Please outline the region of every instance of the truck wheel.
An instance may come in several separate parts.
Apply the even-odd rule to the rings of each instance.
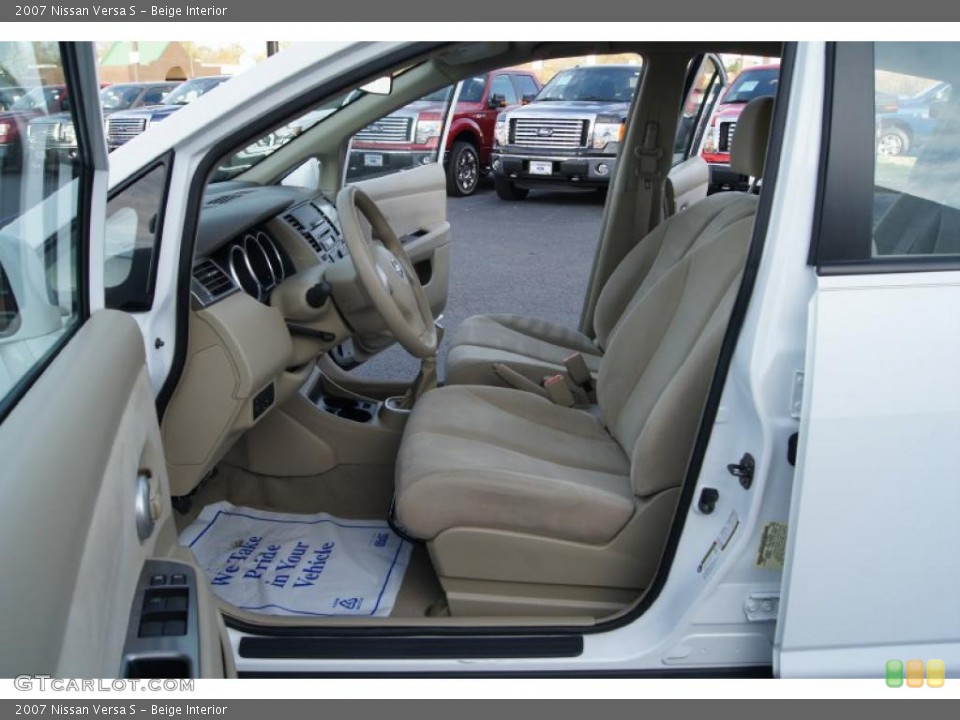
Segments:
[[[908,152],[910,145],[909,137],[900,129],[896,127],[889,127],[882,129],[878,143],[877,153],[882,156],[890,156],[892,157],[904,155]]]
[[[529,193],[528,189],[517,187],[514,182],[504,179],[498,177],[494,179],[494,185],[496,193],[501,199],[511,201],[522,200],[526,198]]]
[[[480,166],[478,153],[471,143],[464,141],[457,141],[453,145],[447,169],[447,195],[454,197],[469,196],[475,192],[479,184]]]

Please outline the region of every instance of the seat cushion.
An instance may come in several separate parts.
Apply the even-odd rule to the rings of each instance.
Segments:
[[[630,467],[628,458],[595,417],[585,411],[557,406],[539,396],[506,388],[471,386],[446,386],[427,393],[417,403],[408,422],[398,458],[396,484],[396,520],[414,536],[429,540],[448,528],[471,527],[507,530],[599,545],[610,541],[633,515],[635,504],[629,481]]]
[[[496,385],[504,384],[492,369],[493,363],[503,363],[537,383],[546,375],[564,371],[563,360],[572,353],[581,352],[591,371],[595,373],[599,367],[601,351],[588,337],[574,330],[538,319],[513,315],[481,315],[467,318],[454,333],[446,363],[446,383],[451,384]]]

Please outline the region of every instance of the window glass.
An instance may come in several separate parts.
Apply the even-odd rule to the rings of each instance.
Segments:
[[[681,109],[674,148],[673,164],[678,165],[696,152],[696,138],[703,129],[702,125],[709,116],[715,104],[721,88],[721,72],[712,58],[707,58],[701,65],[688,95]]]
[[[438,162],[441,136],[445,119],[453,93],[450,86],[433,92],[378,119],[351,137],[345,179],[347,183],[380,177]],[[461,89],[460,101],[467,101],[475,96],[479,100],[482,96],[483,76],[467,79]],[[478,84],[480,88],[480,96],[474,90]]]
[[[105,297],[107,307],[129,311],[148,310],[152,306],[153,279],[166,186],[167,166],[161,163],[123,189],[108,201],[105,227],[104,266]]]
[[[108,87],[102,90],[100,94],[100,100],[102,109],[106,112],[110,112],[129,108],[136,99],[140,93],[141,88],[137,86],[119,87]]]
[[[486,76],[477,76],[464,81],[459,97],[459,101],[466,102],[478,103],[482,101],[486,84]]]
[[[522,99],[529,100],[535,97],[539,90],[536,82],[532,76],[526,75],[514,75],[513,78],[516,83]]]
[[[742,71],[731,84],[723,99],[723,103],[738,103],[745,104],[758,97],[775,96],[777,92],[779,73],[779,68],[749,68]]]
[[[504,75],[498,75],[493,80],[490,91],[490,98],[497,96],[504,98],[507,106],[517,104],[519,100],[515,90],[508,76]]]
[[[874,171],[873,256],[892,256],[960,254],[960,114],[951,83],[960,64],[960,43],[878,43],[875,48],[874,104],[875,114],[875,166]]]
[[[244,172],[271,155],[289,142],[293,141],[341,109],[364,95],[362,91],[354,90],[336,97],[301,115],[283,126],[270,131],[242,150],[230,156],[220,164],[210,181],[214,183],[229,180]],[[163,103],[170,103],[170,96]]]
[[[156,87],[148,89],[144,94],[141,104],[145,106],[153,105],[161,103],[165,96],[169,94],[170,88]]]
[[[79,187],[80,167],[74,118],[66,111],[68,91],[62,59],[56,42],[0,42],[5,80],[23,92],[0,116],[0,309],[0,408],[8,407],[19,395],[20,384],[58,348],[61,340],[81,321],[81,306],[79,290]]]
[[[606,66],[599,65],[579,67],[561,71],[548,82],[537,96],[537,101],[582,101],[631,102],[640,77],[640,67]]]

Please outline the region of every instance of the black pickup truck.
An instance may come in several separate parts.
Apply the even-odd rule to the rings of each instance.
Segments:
[[[548,82],[531,103],[505,111],[497,117],[491,162],[497,195],[506,200],[522,200],[532,187],[566,186],[604,188],[613,176],[619,148],[624,136],[626,116],[640,77],[640,67],[633,65],[598,65],[577,67],[561,71]]]

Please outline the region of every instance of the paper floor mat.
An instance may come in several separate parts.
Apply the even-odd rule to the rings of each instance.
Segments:
[[[376,520],[361,521],[340,519],[324,513],[308,515],[278,513],[233,506],[229,501],[206,506],[193,524],[181,532],[180,543],[190,548],[207,575],[214,593],[223,600],[244,610],[271,615],[313,616],[386,616],[390,614],[410,559],[412,545],[393,533],[386,521]]]

